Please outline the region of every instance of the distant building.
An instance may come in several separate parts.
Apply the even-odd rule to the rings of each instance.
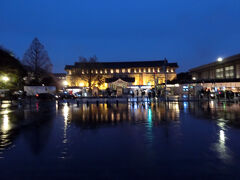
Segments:
[[[201,83],[203,87],[208,88],[218,88],[222,90],[228,89],[231,90],[240,90],[240,54],[236,54],[238,55],[231,56],[223,59],[219,58],[218,61],[216,61],[212,63],[204,65],[194,68],[190,69],[189,71],[192,76],[192,82],[195,83]]]
[[[65,81],[66,79],[66,73],[55,73],[53,74],[58,81]]]
[[[102,76],[105,82],[98,88],[103,89],[109,88],[116,89],[118,86],[123,88],[136,86],[134,87],[148,86],[153,87],[158,84],[164,83],[166,78],[169,80],[173,80],[176,76],[176,70],[178,67],[177,63],[170,63],[166,60],[160,60],[156,61],[142,61],[120,62],[97,62],[98,67],[93,71],[94,74],[98,74]],[[88,82],[84,81],[81,76],[87,73],[89,73],[87,69],[84,68],[84,64],[80,62],[77,62],[73,65],[66,65],[65,70],[67,73],[66,81],[67,80],[69,86],[88,87]]]

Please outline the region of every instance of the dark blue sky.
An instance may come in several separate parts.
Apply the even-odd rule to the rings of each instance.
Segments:
[[[170,61],[178,63],[180,67],[178,72],[187,70],[192,67],[213,61],[219,56],[224,57],[235,54],[240,53],[240,0],[123,0],[119,1],[113,0],[25,0],[0,0],[0,45],[13,51],[18,57],[22,58],[25,51],[29,46],[34,37],[38,37],[47,50],[54,66],[54,72],[63,72],[65,64],[73,64],[78,58],[78,56],[90,56],[96,54],[100,61],[150,60],[161,59],[165,57]]]

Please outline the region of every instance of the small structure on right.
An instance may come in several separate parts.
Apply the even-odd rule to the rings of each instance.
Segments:
[[[239,92],[240,90],[240,54],[238,54],[225,58],[218,58],[215,62],[190,69],[189,72],[192,77],[192,83],[200,84],[203,88],[211,89],[226,90],[236,91]]]

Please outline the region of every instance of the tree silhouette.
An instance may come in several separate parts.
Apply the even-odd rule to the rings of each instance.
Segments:
[[[79,61],[78,66],[79,64],[80,69],[78,69],[78,71],[76,75],[79,77],[81,77],[82,80],[88,83],[88,86],[90,90],[95,86],[97,85],[100,86],[103,82],[104,84],[103,76],[102,74],[98,74],[100,73],[99,71],[101,68],[101,64],[97,62],[97,58],[94,54],[94,56],[88,58],[88,59],[84,57],[79,57]],[[84,74],[82,73],[84,70]],[[95,72],[97,71],[98,73]]]
[[[6,76],[10,79],[6,82],[2,81],[2,79],[0,79],[0,89],[13,89],[11,90],[17,89],[22,87],[24,72],[23,66],[22,65],[18,59],[14,57],[12,52],[4,48],[0,47],[0,78],[4,77],[2,76]]]
[[[37,38],[34,38],[29,48],[25,53],[23,57],[23,64],[29,67],[33,73],[34,77],[35,80],[39,82],[40,82],[41,79],[40,79],[42,75],[48,73],[52,71],[52,65],[49,57],[47,52],[44,48],[44,47]]]

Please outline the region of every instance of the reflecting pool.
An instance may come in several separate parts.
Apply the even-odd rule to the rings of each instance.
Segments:
[[[152,179],[164,178],[187,179],[191,178],[200,179],[240,179],[240,173],[239,169],[240,159],[240,104],[221,103],[213,102],[206,103],[184,102],[154,103],[140,102],[112,104],[80,104],[79,106],[71,104],[51,102],[38,102],[29,106],[19,107],[4,106],[0,110],[0,179],[41,179],[45,178],[58,179],[74,178],[79,179]]]

